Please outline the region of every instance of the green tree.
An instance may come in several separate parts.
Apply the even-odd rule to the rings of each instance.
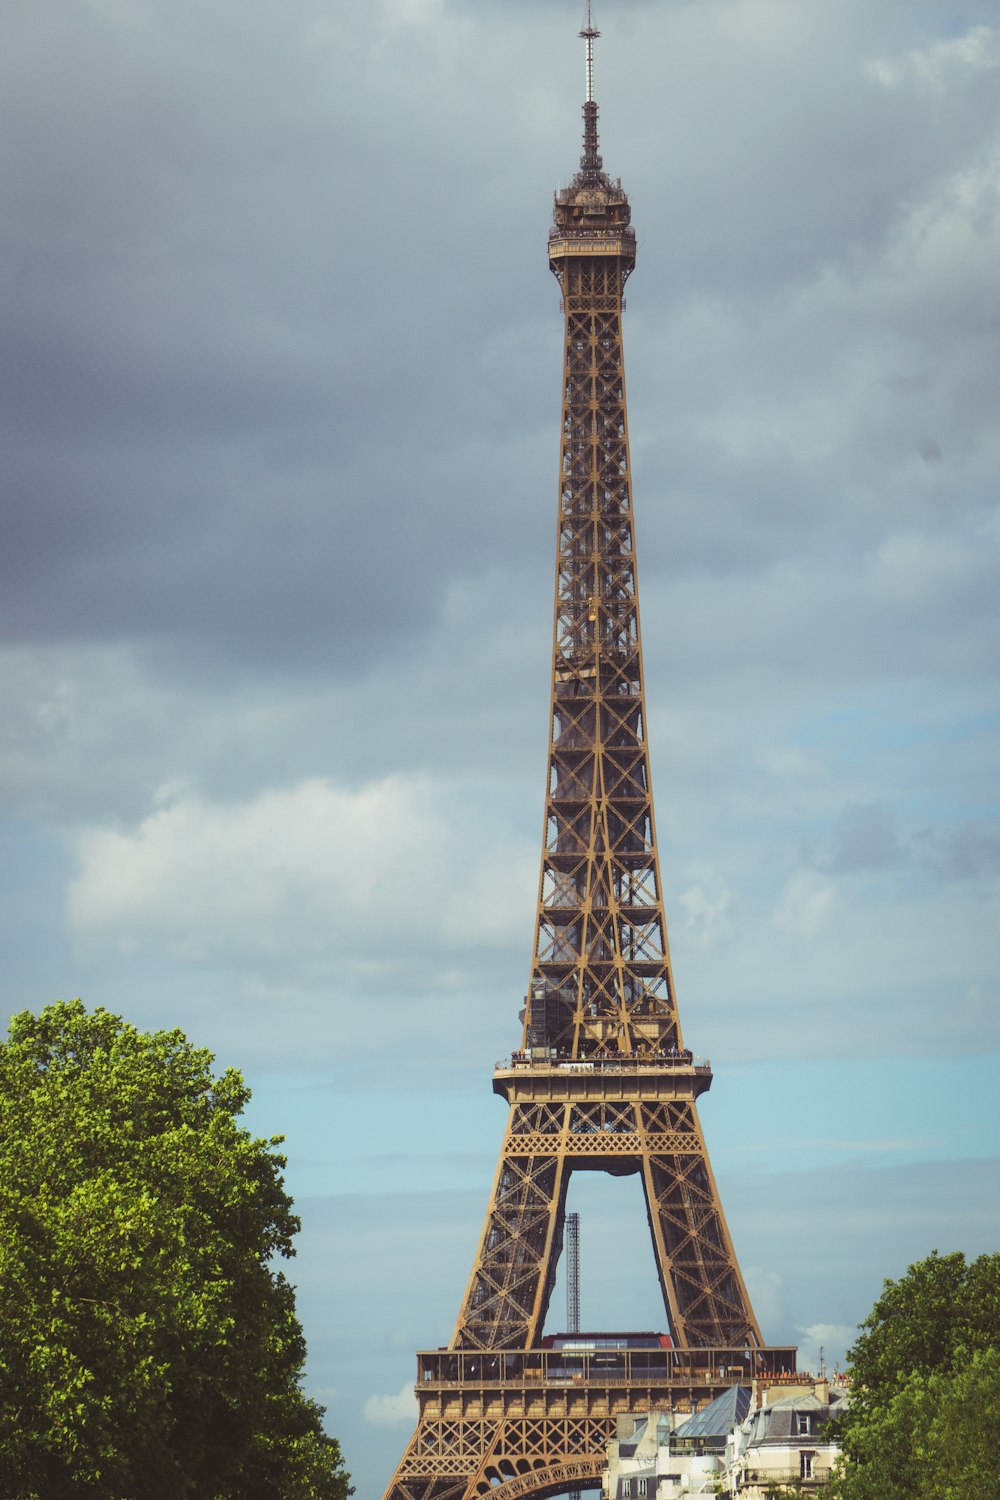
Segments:
[[[833,1491],[842,1500],[1000,1500],[1000,1485],[993,1454],[1000,1423],[1000,1255],[983,1256],[968,1264],[961,1252],[942,1256],[935,1252],[897,1282],[887,1281],[851,1352],[852,1400],[839,1432],[844,1458]]]
[[[351,1493],[338,1445],[322,1432],[322,1409],[305,1397],[300,1384],[306,1351],[290,1285],[272,1259],[291,1256],[299,1224],[283,1185],[280,1139],[255,1140],[238,1121],[250,1092],[233,1069],[213,1077],[211,1053],[192,1046],[178,1030],[145,1035],[113,1014],[72,1001],[15,1017],[0,1051],[0,1496],[5,1500],[341,1500]]]

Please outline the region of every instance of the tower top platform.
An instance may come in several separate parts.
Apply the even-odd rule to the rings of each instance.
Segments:
[[[593,42],[600,34],[593,25],[589,3],[586,24],[580,35],[586,42],[586,99],[583,106],[583,147],[579,169],[569,184],[554,194],[554,223],[549,235],[549,260],[551,270],[562,280],[562,261],[569,256],[613,256],[622,263],[623,280],[635,265],[635,232],[630,225],[631,209],[619,178],[613,181],[604,170],[599,148],[598,125],[598,106],[593,96]]]

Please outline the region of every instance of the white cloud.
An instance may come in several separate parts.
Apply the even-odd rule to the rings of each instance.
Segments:
[[[830,1374],[845,1367],[847,1350],[852,1346],[858,1334],[857,1326],[827,1323],[816,1323],[798,1330],[798,1367],[817,1374],[822,1366]]]
[[[331,1406],[338,1400],[340,1392],[336,1386],[328,1385],[317,1385],[310,1383],[308,1391],[309,1397],[327,1408]]]
[[[704,946],[724,940],[731,935],[733,929],[731,920],[735,894],[721,880],[713,869],[705,863],[699,863],[689,872],[693,879],[681,892],[678,900],[685,928],[697,943]]]
[[[442,17],[442,0],[382,0],[382,5],[387,21],[391,24],[401,24],[405,26],[425,26],[440,21]]]
[[[889,535],[879,547],[874,561],[878,574],[875,586],[886,603],[928,608],[935,607],[942,597],[950,597],[968,590],[982,588],[992,577],[996,568],[996,557],[991,547],[983,545],[983,539],[951,531],[933,537],[917,533]]]
[[[84,945],[109,944],[120,952],[156,951],[188,963],[230,963],[266,975],[279,970],[286,985],[318,975],[337,988],[361,978],[381,988],[405,971],[411,986],[426,969],[518,938],[534,877],[535,855],[475,808],[476,837],[466,837],[463,798],[423,775],[389,777],[353,790],[317,779],[261,793],[243,802],[215,803],[177,785],[160,790],[153,811],[132,830],[91,827],[75,836],[78,869],[69,889],[69,917],[74,936]]]
[[[759,1323],[764,1330],[775,1329],[787,1322],[786,1292],[783,1276],[772,1267],[763,1267],[759,1265],[744,1265],[743,1272],[751,1302]],[[765,1338],[770,1336],[765,1332]]]
[[[954,83],[959,73],[975,73],[1000,69],[1000,30],[986,25],[978,25],[959,36],[938,40],[926,47],[913,49],[901,58],[881,58],[866,63],[866,71],[882,86],[889,89],[898,88],[910,81],[939,93]]]
[[[362,1410],[363,1420],[370,1425],[381,1426],[393,1426],[405,1423],[411,1425],[415,1423],[418,1413],[418,1406],[413,1383],[405,1384],[396,1395],[371,1395],[365,1399]]]
[[[833,922],[837,897],[837,892],[833,883],[814,871],[802,870],[797,872],[788,883],[772,916],[772,921],[777,928],[793,937],[811,939],[828,930]]]

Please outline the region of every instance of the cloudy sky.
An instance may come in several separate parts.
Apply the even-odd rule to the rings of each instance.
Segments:
[[[468,1273],[504,1121],[489,1071],[515,1041],[531,948],[546,746],[561,342],[558,292],[544,261],[552,191],[576,170],[582,88],[581,0],[0,0],[0,225],[2,229],[2,986],[8,1013],[78,993],[147,1027],[178,1024],[250,1078],[254,1130],[288,1135],[288,1180],[304,1219],[295,1268],[315,1390],[365,1497],[380,1494],[411,1427],[414,1349],[447,1342]],[[980,1252],[1000,1244],[998,660],[1000,228],[1000,28],[992,0],[600,0],[597,81],[605,164],[629,190],[640,241],[625,334],[653,767],[671,937],[687,1042],[716,1066],[702,1118],[739,1253],[768,1339],[838,1360],[885,1277],[935,1247]],[[662,1326],[637,1186],[594,1178],[572,1184],[582,1222],[583,1316],[591,1326]]]

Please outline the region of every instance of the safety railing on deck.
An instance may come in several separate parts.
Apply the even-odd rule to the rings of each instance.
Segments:
[[[655,1385],[692,1385],[749,1383],[754,1377],[769,1376],[781,1370],[794,1370],[796,1348],[784,1347],[693,1349],[665,1348],[569,1350],[481,1351],[434,1350],[418,1353],[418,1385],[425,1388],[442,1385],[523,1384],[528,1387],[550,1384]]]
[[[629,1073],[642,1072],[660,1072],[674,1068],[694,1069],[698,1072],[711,1073],[710,1060],[693,1054],[689,1049],[648,1053],[631,1059],[544,1057],[532,1056],[528,1051],[515,1051],[509,1057],[498,1059],[495,1065],[496,1071],[507,1071],[519,1069],[549,1069],[556,1068],[570,1072]]]

